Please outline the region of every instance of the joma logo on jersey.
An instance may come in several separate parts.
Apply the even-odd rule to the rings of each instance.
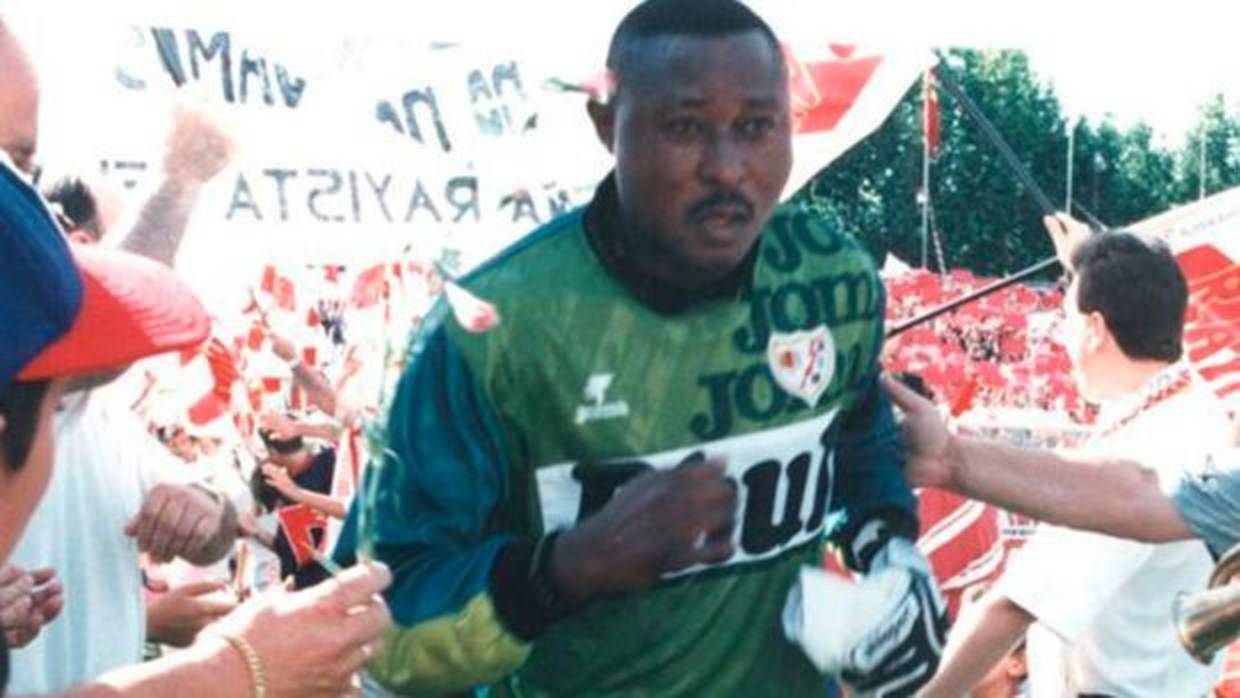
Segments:
[[[537,469],[536,477],[545,530],[569,528],[602,508],[625,482],[646,471],[667,469],[706,457],[723,457],[728,463],[728,476],[738,484],[738,525],[732,536],[736,552],[725,564],[730,565],[768,558],[817,538],[823,529],[831,498],[834,476],[833,447],[833,424],[837,411],[833,411],[792,425],[667,452],[602,463],[565,463]]]
[[[749,322],[733,334],[733,344],[737,350],[749,354],[761,353],[766,351],[772,333],[790,333],[822,325],[835,329],[854,322],[879,319],[880,297],[877,279],[873,273],[845,273],[821,276],[804,283],[790,282],[774,288],[756,287],[748,291],[745,298],[750,306]]]
[[[755,422],[766,422],[785,415],[793,415],[807,410],[807,402],[802,399],[793,399],[790,393],[776,383],[769,360],[761,360],[744,369],[703,375],[698,378],[698,386],[706,391],[708,410],[692,416],[688,426],[696,437],[713,441],[732,433],[739,419]],[[830,381],[814,399],[814,405],[829,405],[847,392],[866,385],[872,378],[871,354],[855,342],[845,351],[839,347],[834,348],[833,373]]]
[[[743,353],[756,354],[765,352],[772,332],[791,333],[824,324],[834,330],[853,322],[878,319],[880,309],[881,290],[876,273],[864,269],[841,270],[837,273],[782,283],[770,287],[757,286],[746,292],[745,300],[750,304],[750,321],[733,335],[734,346]],[[763,246],[763,259],[774,271],[786,273],[799,269],[806,256],[828,257],[847,250],[860,255],[859,247],[853,239],[834,231],[803,210],[794,210],[771,221]]]
[[[625,417],[629,415],[629,407],[625,401],[606,402],[606,393],[614,378],[614,374],[595,374],[590,376],[583,391],[583,398],[586,404],[577,407],[575,418],[575,423],[580,425],[589,421]]]

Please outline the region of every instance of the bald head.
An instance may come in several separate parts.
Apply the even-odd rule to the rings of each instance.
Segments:
[[[4,150],[18,168],[28,173],[32,171],[37,142],[38,114],[38,91],[36,75],[27,54],[1,16],[0,18],[0,149]]]

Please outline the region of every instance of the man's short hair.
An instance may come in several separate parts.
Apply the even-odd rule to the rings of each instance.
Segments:
[[[607,68],[621,79],[630,72],[642,49],[637,45],[643,40],[665,36],[686,36],[713,38],[757,31],[767,38],[777,56],[782,56],[780,44],[774,32],[765,21],[744,4],[735,0],[646,0],[629,12],[617,26],[610,43],[607,59]]]
[[[290,455],[304,450],[305,446],[303,437],[299,435],[288,439],[278,439],[265,429],[259,429],[258,433],[264,445],[268,450],[281,455]]]
[[[14,381],[7,384],[0,384],[0,414],[5,424],[4,429],[0,431],[0,455],[7,470],[11,472],[18,472],[28,459],[50,384],[49,379],[35,381]]]
[[[1091,236],[1074,251],[1071,261],[1077,278],[1077,307],[1083,313],[1099,311],[1124,354],[1134,360],[1178,361],[1182,354],[1182,337],[1188,297],[1187,282],[1173,254],[1163,241],[1124,231],[1110,231]]]
[[[80,230],[88,232],[98,241],[103,235],[99,224],[97,202],[88,185],[79,178],[73,177],[60,179],[52,188],[45,193],[45,197],[50,203],[57,204],[73,230]]]

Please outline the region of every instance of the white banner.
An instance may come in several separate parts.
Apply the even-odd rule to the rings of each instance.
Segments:
[[[97,11],[69,40],[57,30],[38,35],[36,57],[44,65],[55,55],[56,70],[44,70],[42,161],[50,176],[79,175],[117,195],[127,216],[117,228],[126,229],[161,178],[162,151],[174,103],[204,108],[237,138],[237,159],[204,190],[176,267],[214,307],[233,307],[264,263],[362,263],[399,258],[407,248],[428,259],[449,248],[466,269],[540,224],[587,200],[611,163],[584,112],[585,95],[577,88],[600,76],[609,34],[628,3],[611,3],[601,17],[561,35],[515,27],[499,36],[460,24],[437,36],[433,17],[409,23],[407,31],[383,24],[390,11],[359,12],[334,23],[322,12],[227,15],[185,5]],[[819,10],[775,13],[788,28],[794,104],[800,125],[792,190],[881,123],[930,59],[925,50],[895,54],[832,42],[813,28],[830,26]],[[51,19],[32,9],[46,29]]]

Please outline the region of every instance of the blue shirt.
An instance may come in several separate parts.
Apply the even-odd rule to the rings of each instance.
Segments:
[[[1169,497],[1186,523],[1196,535],[1206,542],[1213,553],[1221,555],[1240,542],[1240,448],[1209,455],[1203,464],[1186,469],[1180,477],[1166,487]]]

